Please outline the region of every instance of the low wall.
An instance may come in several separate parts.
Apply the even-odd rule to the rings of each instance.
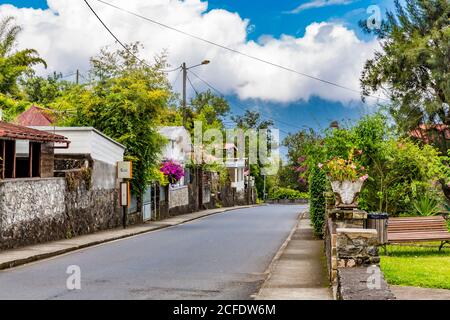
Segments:
[[[343,300],[390,300],[395,298],[385,280],[379,265],[380,260],[378,246],[379,246],[377,229],[365,229],[367,217],[367,213],[361,210],[348,208],[347,209],[335,208],[333,199],[328,192],[325,194],[326,202],[326,212],[324,230],[325,251],[330,282],[333,284],[336,299]]]
[[[119,226],[121,222],[121,213],[118,204],[118,194],[116,189],[95,189],[87,190],[83,183],[72,191],[68,190],[65,178],[51,178],[39,179],[19,179],[0,181],[0,250],[67,238],[74,236]]]
[[[337,290],[337,300],[395,300],[395,298],[384,278],[383,274],[378,266],[373,265],[365,268],[364,267],[352,268],[339,268],[337,272],[338,285]]]
[[[189,195],[188,188],[189,187],[185,186],[184,187],[180,187],[175,189],[169,189],[169,210],[178,207],[188,206],[189,204]]]

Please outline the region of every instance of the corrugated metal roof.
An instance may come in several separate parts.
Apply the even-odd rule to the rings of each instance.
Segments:
[[[33,105],[27,110],[19,115],[16,120],[17,124],[24,126],[48,126],[53,123],[53,119],[49,112],[37,106]]]
[[[41,142],[69,142],[65,136],[50,133],[43,131],[22,126],[0,121],[0,138],[5,138],[19,140],[27,140]]]

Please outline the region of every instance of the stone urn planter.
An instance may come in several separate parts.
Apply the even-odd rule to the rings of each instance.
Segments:
[[[364,181],[359,180],[353,181],[347,180],[342,181],[331,181],[331,185],[336,199],[336,207],[346,207],[357,208],[357,199],[363,185]]]

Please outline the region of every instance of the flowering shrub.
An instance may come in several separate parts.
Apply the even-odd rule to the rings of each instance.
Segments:
[[[166,161],[162,163],[160,170],[167,178],[170,184],[174,184],[178,182],[183,176],[184,178],[184,170],[182,166],[176,162],[174,161]]]
[[[346,180],[355,181],[358,179],[364,182],[368,178],[365,167],[360,165],[353,160],[353,152],[351,152],[348,160],[341,158],[335,157],[324,164],[319,163],[319,168],[324,169],[331,180],[336,181],[344,181]],[[361,152],[357,150],[357,154],[361,154]]]

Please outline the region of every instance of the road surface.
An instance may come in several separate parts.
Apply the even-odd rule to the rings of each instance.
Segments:
[[[249,299],[259,288],[265,278],[265,272],[275,254],[283,243],[296,223],[299,214],[306,207],[297,205],[270,205],[236,210],[210,216],[184,224],[97,246],[0,272],[0,299]],[[79,267],[81,289],[71,290],[67,289],[67,280],[72,274],[66,273],[69,266],[77,266],[71,272]],[[77,285],[72,275],[68,285]]]

